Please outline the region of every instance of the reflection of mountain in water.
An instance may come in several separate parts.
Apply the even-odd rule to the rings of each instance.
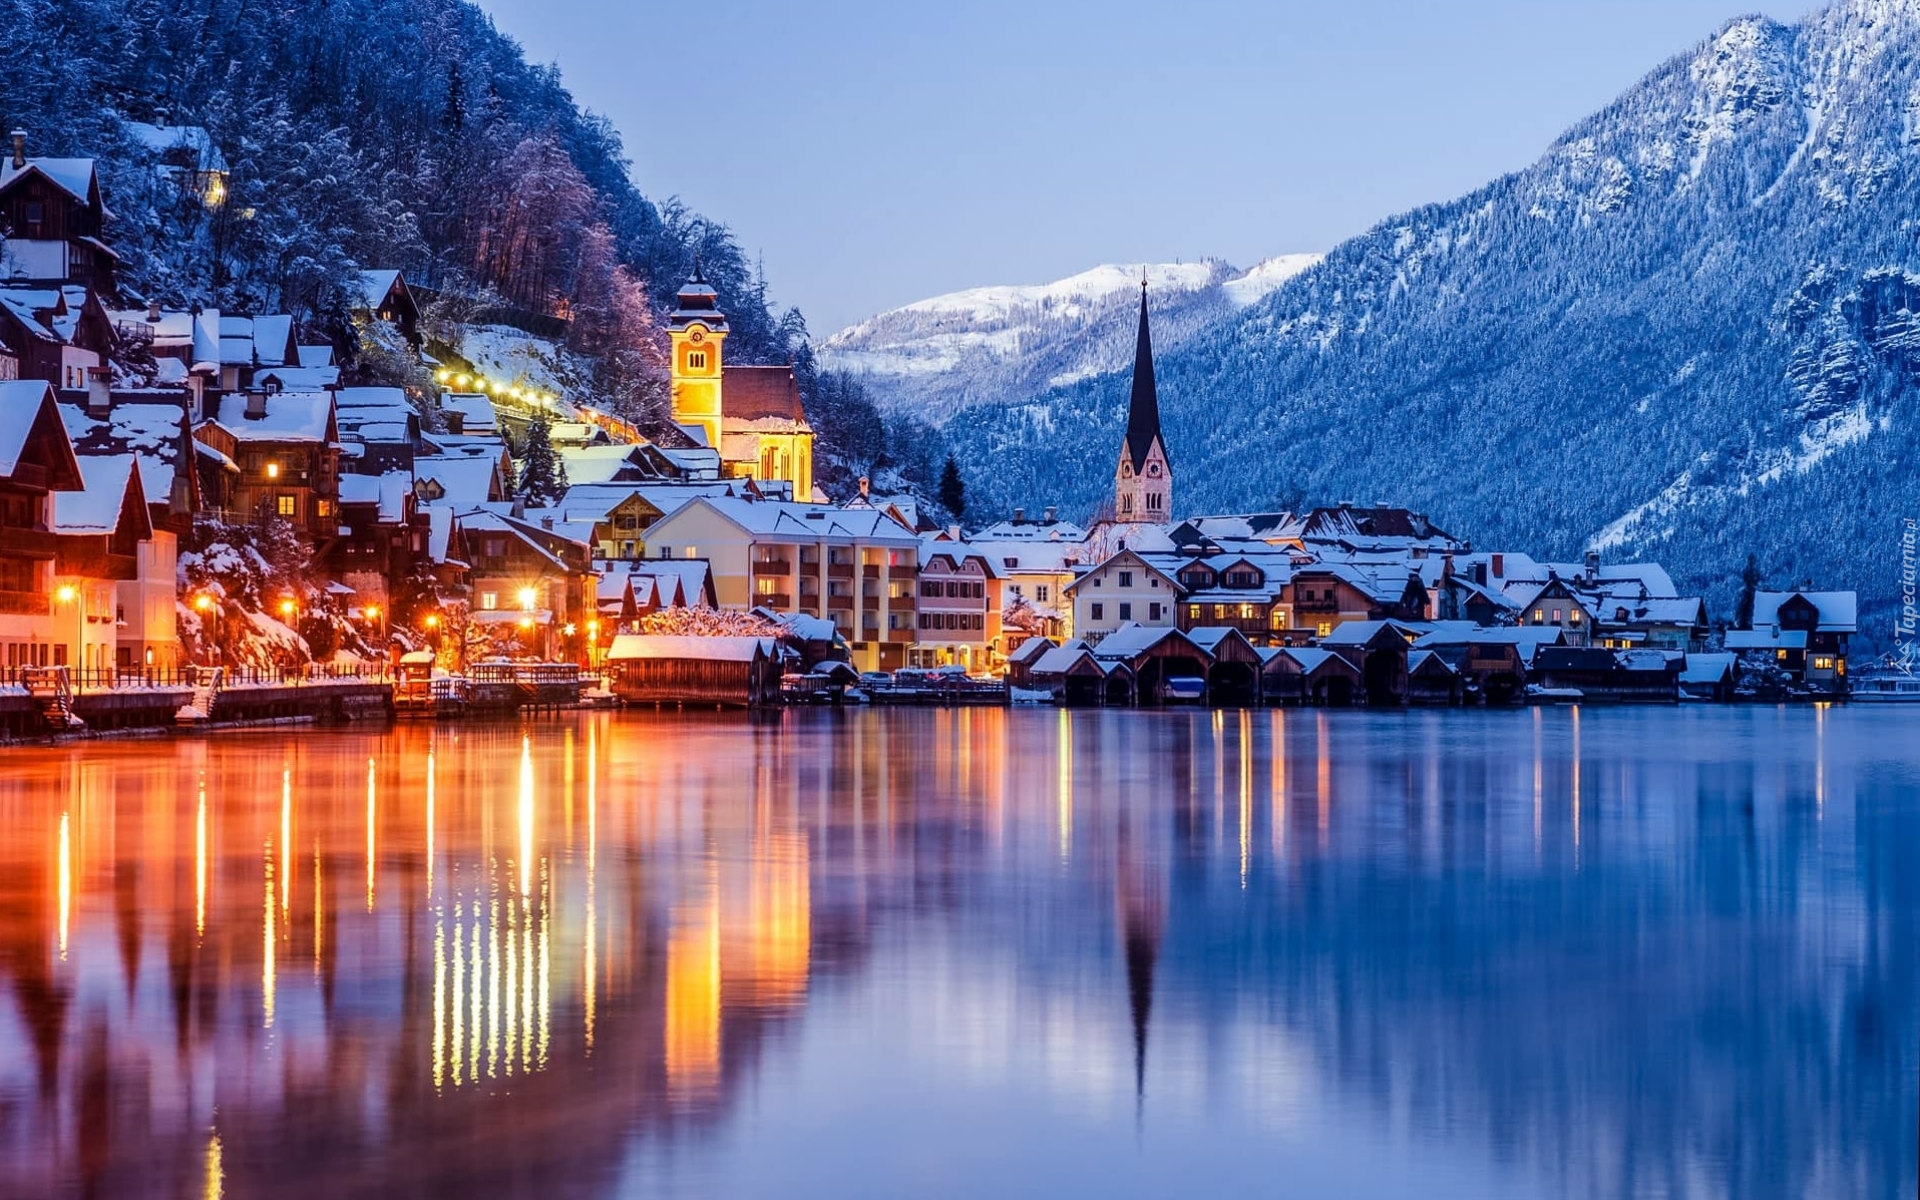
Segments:
[[[1920,844],[1910,752],[1877,730],[1885,714],[1542,714],[1370,718],[1313,714],[791,713],[775,725],[629,718],[510,728],[26,751],[0,786],[0,974],[13,1011],[0,1019],[0,1195],[181,1195],[217,1169],[231,1194],[607,1195],[636,1139],[700,1145],[809,1005],[833,1007],[841,980],[939,1001],[969,1035],[964,1064],[1047,1090],[1106,1088],[1105,1110],[1143,1122],[1241,1092],[1337,1090],[1417,1138],[1479,1146],[1567,1194],[1883,1194],[1912,1181],[1918,886],[1899,866]]]

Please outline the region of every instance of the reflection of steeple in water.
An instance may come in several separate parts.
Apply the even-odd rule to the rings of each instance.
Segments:
[[[1129,823],[1123,814],[1119,829],[1116,886],[1133,1035],[1137,1111],[1144,1102],[1144,1079],[1155,974],[1162,933],[1164,906],[1147,870],[1134,857]]]

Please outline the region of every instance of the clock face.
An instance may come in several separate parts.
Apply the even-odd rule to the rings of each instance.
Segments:
[[[1148,466],[1148,474],[1153,477],[1157,477],[1161,474],[1159,464],[1155,463]]]
[[[696,327],[691,331],[690,340],[695,343],[700,343],[704,341],[706,335],[704,330]]]

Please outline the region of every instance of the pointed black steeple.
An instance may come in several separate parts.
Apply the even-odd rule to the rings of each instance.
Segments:
[[[1125,444],[1134,471],[1138,473],[1144,466],[1153,444],[1161,435],[1147,304],[1147,282],[1143,276],[1136,350],[1128,424]]]

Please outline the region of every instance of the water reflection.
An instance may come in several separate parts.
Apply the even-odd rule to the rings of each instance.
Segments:
[[[1814,709],[1467,714],[917,712],[788,714],[776,720],[590,716],[532,725],[7,750],[0,821],[0,1196],[458,1194],[925,1195],[1194,1192],[1286,1178],[1305,1191],[1466,1195],[1910,1195],[1914,1191],[1920,891],[1920,743],[1904,714]]]

